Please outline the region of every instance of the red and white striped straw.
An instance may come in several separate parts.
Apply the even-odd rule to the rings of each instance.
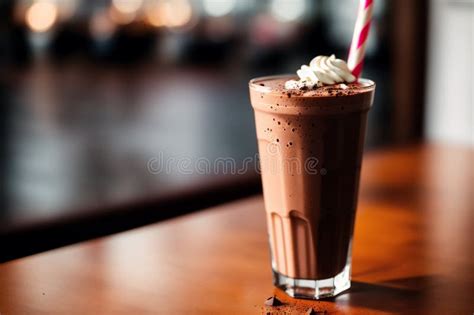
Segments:
[[[365,54],[365,49],[370,27],[372,17],[373,5],[373,0],[360,0],[356,23],[353,36],[348,58],[348,66],[354,76],[359,77],[362,71],[364,58]]]

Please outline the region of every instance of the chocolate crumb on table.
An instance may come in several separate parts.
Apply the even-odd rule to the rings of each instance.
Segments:
[[[318,315],[327,314],[327,312],[325,311],[317,311],[312,308],[310,308],[306,311],[305,315]]]
[[[268,306],[280,306],[285,304],[276,297],[277,296],[271,296],[273,297],[269,297],[265,302],[265,305]]]

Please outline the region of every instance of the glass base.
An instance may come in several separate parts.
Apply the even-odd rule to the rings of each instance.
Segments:
[[[274,270],[273,271],[273,279],[274,285],[282,290],[291,297],[307,299],[320,299],[333,297],[350,288],[350,282],[351,266],[349,262],[345,267],[342,272],[331,278],[318,280],[304,279],[298,279],[285,276]]]

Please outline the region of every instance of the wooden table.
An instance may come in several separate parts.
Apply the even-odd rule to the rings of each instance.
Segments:
[[[349,293],[343,294],[332,300],[318,301],[293,300],[272,287],[262,198],[257,196],[145,227],[21,259],[0,265],[0,314],[5,315],[28,314],[262,314],[300,314],[310,307],[317,311],[325,310],[329,313],[368,314],[400,313],[471,314],[474,310],[474,271],[472,238],[473,224],[473,151],[461,148],[431,145],[369,153],[364,161],[360,203],[356,226],[353,261],[353,286]],[[287,304],[276,309],[264,306],[265,299],[275,294]]]

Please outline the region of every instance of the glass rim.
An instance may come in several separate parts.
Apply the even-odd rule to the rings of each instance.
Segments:
[[[293,78],[297,79],[297,75],[293,74],[276,74],[278,75],[273,75],[257,77],[250,80],[248,84],[250,89],[251,88],[258,90],[259,92],[266,93],[270,94],[271,93],[275,91],[258,84],[259,82],[264,81],[279,79],[286,78],[290,79]],[[359,88],[363,91],[367,91],[374,90],[376,86],[375,82],[369,79],[364,78],[360,78],[359,77],[358,82],[362,82],[364,85]]]

